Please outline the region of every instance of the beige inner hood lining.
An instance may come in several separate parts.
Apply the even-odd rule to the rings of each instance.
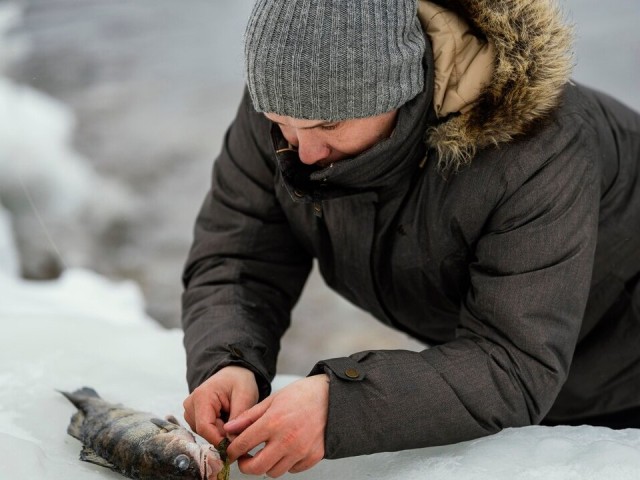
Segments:
[[[464,113],[470,109],[492,77],[495,54],[492,44],[482,40],[473,35],[469,26],[459,15],[429,1],[421,0],[418,5],[418,16],[425,32],[430,38],[434,54],[435,71],[434,92],[434,109],[439,118],[455,112]]]

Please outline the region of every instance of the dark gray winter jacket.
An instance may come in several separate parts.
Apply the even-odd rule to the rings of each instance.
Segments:
[[[254,110],[246,94],[214,167],[212,188],[197,219],[194,244],[185,269],[184,324],[189,386],[192,390],[223,366],[237,363],[254,371],[264,398],[273,379],[280,339],[289,324],[290,315],[315,257],[326,282],[337,292],[385,323],[433,346],[421,352],[369,351],[317,363],[314,372],[328,372],[331,382],[325,449],[328,458],[452,443],[498,432],[501,428],[535,424],[544,418],[561,421],[640,406],[640,116],[613,100],[566,80],[568,36],[546,0],[501,1],[447,1],[496,52],[492,76],[471,106],[449,115],[438,114],[437,68],[429,51],[426,60],[427,90],[401,109],[394,135],[359,156],[322,169],[303,166],[273,125]],[[522,6],[506,28],[501,4]]]

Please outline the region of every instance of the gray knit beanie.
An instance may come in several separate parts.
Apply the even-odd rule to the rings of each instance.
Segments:
[[[295,118],[333,121],[374,116],[398,108],[422,91],[424,81],[423,60],[425,40],[417,15],[417,0],[257,0],[249,20],[245,36],[245,58],[246,80],[255,109],[260,112],[270,112]]]

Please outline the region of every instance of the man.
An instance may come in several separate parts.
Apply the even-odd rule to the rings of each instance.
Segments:
[[[192,428],[213,443],[232,437],[229,454],[243,472],[273,476],[306,470],[322,459],[453,443],[491,434],[507,427],[546,423],[640,426],[640,116],[611,99],[569,81],[572,36],[549,0],[439,0],[258,0],[247,26],[245,56],[248,89],[214,168],[213,183],[196,223],[194,244],[185,270],[184,325],[191,395],[185,400],[185,417]],[[279,344],[314,258],[329,286],[382,321],[432,346],[421,352],[373,350],[317,363],[310,375],[269,396]],[[252,457],[247,453],[264,442],[264,447]]]

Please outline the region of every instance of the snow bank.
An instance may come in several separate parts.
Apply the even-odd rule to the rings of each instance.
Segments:
[[[99,225],[125,213],[131,200],[131,196],[124,187],[109,179],[102,178],[92,169],[87,161],[72,148],[72,137],[75,126],[75,119],[71,111],[60,102],[27,86],[18,85],[0,76],[0,173],[0,198],[6,206],[16,213],[23,213],[32,209],[27,192],[43,215],[68,223],[79,220],[79,215]]]
[[[52,480],[118,479],[122,477],[99,467],[79,461],[80,443],[65,433],[74,408],[55,389],[71,390],[86,385],[93,387],[107,399],[161,415],[172,413],[181,419],[183,399],[187,393],[181,331],[162,329],[153,325],[143,313],[141,301],[132,284],[115,284],[88,272],[71,270],[58,282],[31,283],[0,276],[0,289],[3,293],[0,311],[3,333],[0,339],[0,450],[3,454],[0,470],[0,479],[23,480],[40,477]],[[303,480],[329,479],[482,480],[542,479],[547,480],[637,480],[640,476],[640,430],[613,431],[605,428],[583,427],[529,427],[507,430],[495,436],[450,446],[380,454],[335,461],[324,461],[308,472],[282,477]],[[277,389],[296,377],[284,376],[276,380]],[[241,475],[234,466],[232,479],[256,478]]]
[[[2,302],[0,309],[0,319],[27,318],[46,317],[48,322],[56,324],[60,322],[60,328],[65,328],[66,322],[73,320],[81,321],[89,329],[97,328],[94,323],[100,321],[110,325],[118,324],[128,328],[133,325],[144,325],[151,329],[160,329],[160,325],[144,313],[144,298],[137,284],[131,281],[113,282],[88,270],[78,269],[69,269],[64,272],[57,281],[26,281],[10,277],[0,277],[0,288],[3,298],[11,300]]]

